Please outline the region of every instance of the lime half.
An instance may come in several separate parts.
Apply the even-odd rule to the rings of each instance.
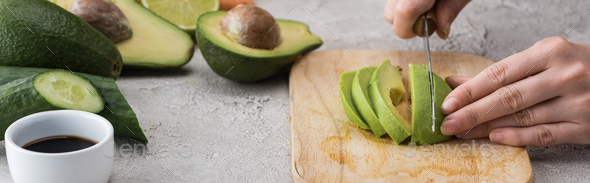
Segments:
[[[196,28],[196,24],[198,19],[201,14],[212,11],[217,11],[219,8],[219,0],[142,0],[143,6],[149,9],[156,14],[173,23],[183,30],[187,32],[192,36],[194,36],[194,32]]]

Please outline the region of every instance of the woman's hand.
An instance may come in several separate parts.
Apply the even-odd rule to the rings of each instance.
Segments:
[[[546,146],[565,143],[580,144],[590,144],[590,44],[580,43],[572,43],[561,37],[551,37],[540,41],[530,48],[507,58],[492,65],[473,78],[455,77],[446,78],[452,87],[456,87],[446,98],[442,107],[444,113],[449,114],[444,120],[441,128],[442,134],[453,135],[466,139],[479,138],[488,136],[493,142],[516,146]]]
[[[429,10],[436,5],[435,9],[437,18],[437,26],[436,31],[439,37],[443,39],[447,39],[450,32],[451,24],[460,12],[467,4],[471,0],[437,0],[435,4],[435,0],[388,0],[385,7],[384,14],[385,19],[390,23],[393,24],[393,28],[396,35],[404,39],[408,39],[416,36],[412,29],[413,25],[416,21],[418,17]]]

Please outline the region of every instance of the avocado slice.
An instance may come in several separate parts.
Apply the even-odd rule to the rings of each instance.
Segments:
[[[399,113],[394,105],[399,104],[405,91],[402,80],[402,76],[399,68],[393,67],[390,63],[389,59],[387,59],[378,67],[371,78],[368,89],[372,106],[378,117],[381,124],[392,139],[398,144],[404,141],[408,137],[410,136],[411,126]]]
[[[308,26],[300,22],[276,19],[280,27],[282,42],[278,46],[271,50],[251,48],[244,46],[237,42],[230,39],[222,34],[220,23],[227,11],[216,11],[206,13],[200,16],[197,23],[196,38],[198,45],[203,56],[213,71],[221,76],[231,80],[249,82],[265,79],[279,72],[291,64],[302,55],[311,51],[322,45],[321,38],[310,33]]]
[[[364,67],[358,70],[356,74],[352,83],[352,100],[356,108],[360,115],[370,128],[377,137],[383,136],[386,132],[379,120],[372,107],[369,97],[368,89],[369,83],[374,71],[378,68],[375,66],[370,66],[368,67]]]
[[[118,77],[123,67],[121,55],[113,43],[98,31],[79,18],[54,4],[44,0],[1,0],[0,5],[0,41],[0,66],[38,67],[47,68],[69,69],[73,71],[114,78]]]
[[[411,141],[420,144],[432,144],[445,141],[451,138],[452,136],[443,135],[440,130],[440,127],[445,116],[442,112],[441,107],[443,102],[446,97],[452,90],[448,84],[444,80],[434,73],[433,74],[434,86],[435,110],[436,116],[434,133],[431,128],[431,118],[432,114],[431,107],[431,98],[429,76],[427,68],[423,66],[414,64],[409,64],[408,78],[410,87],[409,86],[410,99],[412,103],[412,134]]]
[[[341,74],[339,84],[340,88],[340,95],[343,106],[344,109],[346,114],[350,121],[354,122],[357,126],[363,129],[369,129],[369,126],[365,123],[361,117],[359,117],[359,114],[355,106],[352,101],[351,92],[351,86],[354,78],[357,72],[358,71],[349,71]]]
[[[116,45],[122,56],[124,65],[129,67],[158,69],[173,68],[181,67],[190,61],[194,52],[194,43],[191,36],[173,24],[160,17],[133,0],[111,0],[123,13],[131,25],[133,32],[132,37],[123,41],[117,43]],[[68,10],[74,0],[49,0]]]

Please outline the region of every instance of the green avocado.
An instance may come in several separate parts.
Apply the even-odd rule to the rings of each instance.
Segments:
[[[271,50],[251,48],[244,46],[239,43],[228,38],[222,33],[220,23],[227,11],[216,11],[203,14],[199,18],[197,24],[196,37],[197,43],[203,56],[213,71],[219,75],[228,79],[237,81],[250,82],[261,80],[274,75],[285,68],[289,66],[302,55],[311,51],[321,46],[323,42],[321,38],[310,33],[308,26],[300,22],[276,19],[280,28],[282,41],[280,45]]]
[[[133,31],[132,37],[123,41],[117,43],[116,46],[121,53],[124,65],[133,68],[141,68],[158,69],[175,68],[180,67],[188,63],[192,57],[194,52],[194,43],[191,36],[173,24],[160,17],[133,0],[111,0],[123,13],[128,20]],[[68,11],[71,5],[74,0],[50,0]]]
[[[192,57],[194,52],[194,43],[191,36],[173,24],[160,17],[133,0],[111,0],[125,15],[130,22],[133,33],[132,37],[116,44],[123,58],[125,66],[135,67],[156,69],[175,68],[180,67],[188,63]]]
[[[370,129],[368,125],[364,122],[362,118],[360,117],[356,107],[352,100],[351,93],[351,86],[355,77],[356,72],[358,71],[349,71],[341,74],[339,84],[340,88],[340,95],[344,110],[345,110],[345,114],[346,114],[350,121],[354,122],[357,126],[363,129]]]
[[[399,68],[393,67],[388,59],[387,59],[378,67],[371,78],[368,89],[372,106],[376,113],[381,124],[392,139],[398,144],[402,142],[411,135],[411,126],[399,113],[395,106],[401,101],[401,98],[405,92],[402,80],[402,76]]]
[[[113,78],[117,78],[122,70],[122,57],[116,46],[100,32],[81,19],[56,5],[45,0],[1,0],[0,5],[0,66],[38,67],[63,69]]]
[[[352,100],[357,110],[363,119],[369,126],[370,128],[377,137],[383,136],[386,132],[375,113],[372,107],[369,97],[368,89],[369,83],[374,71],[378,68],[375,66],[370,66],[368,67],[364,67],[358,70],[356,74],[352,83]]]
[[[434,87],[435,110],[436,116],[434,133],[432,130],[431,118],[432,114],[431,107],[431,98],[429,76],[428,71],[426,67],[414,64],[409,64],[409,69],[408,73],[410,99],[412,103],[412,134],[411,141],[420,144],[432,144],[445,141],[451,138],[452,136],[443,135],[440,130],[440,127],[445,116],[441,110],[442,103],[446,97],[452,90],[448,84],[441,78],[437,75],[433,73]]]

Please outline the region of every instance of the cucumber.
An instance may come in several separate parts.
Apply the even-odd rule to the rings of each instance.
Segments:
[[[43,111],[61,109],[80,110],[95,113],[102,111],[104,107],[104,102],[102,98],[98,93],[97,89],[93,86],[91,82],[80,76],[61,70],[49,71],[19,79],[0,86],[0,123],[1,140],[4,138],[4,133],[8,126],[18,119],[31,114]]]
[[[128,138],[137,140],[143,142],[148,142],[148,141],[141,128],[135,113],[120,91],[114,79],[110,78],[87,74],[79,73],[74,72],[77,74],[86,77],[95,86],[105,103],[105,108],[97,114],[110,121],[114,128],[115,136],[123,138]],[[0,66],[0,85],[3,85],[18,79],[31,76],[44,72],[49,71],[54,69],[16,67]],[[3,133],[2,127],[6,124],[0,120],[0,131]],[[4,114],[0,114],[1,117]]]
[[[55,70],[53,71],[48,71],[35,76],[32,82],[34,89],[49,103],[57,108],[64,109],[79,110],[94,113],[98,113],[104,109],[104,102],[102,98],[90,81],[84,78],[63,70]],[[19,96],[26,99],[27,95]],[[8,87],[6,92],[11,92]]]

